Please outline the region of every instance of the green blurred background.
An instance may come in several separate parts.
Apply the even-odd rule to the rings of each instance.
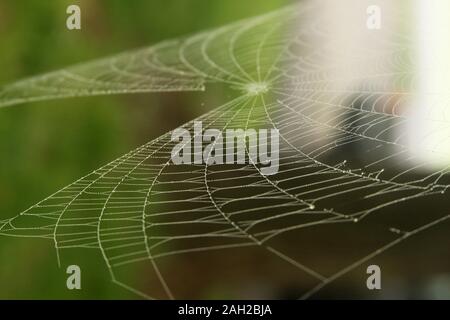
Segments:
[[[27,104],[0,110],[0,220],[14,216],[56,191],[91,171],[214,107],[220,105],[222,92],[209,97],[202,93],[143,94],[81,98]],[[60,0],[56,1],[26,0],[22,1],[0,0],[0,86],[22,78],[127,50],[150,45],[165,39],[176,37],[215,27],[243,18],[267,12],[287,4],[288,0],[168,0],[138,1],[110,0]],[[76,262],[83,270],[83,290],[74,292],[65,288],[65,268],[58,268],[56,254],[51,240],[2,238],[0,244],[0,299],[23,298],[136,298],[136,296],[111,283],[109,274],[100,256],[94,251],[76,255]],[[66,7],[71,4],[80,5],[82,12],[82,30],[66,30]]]

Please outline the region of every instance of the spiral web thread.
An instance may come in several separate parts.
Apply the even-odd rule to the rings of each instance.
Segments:
[[[264,176],[258,163],[239,165],[172,165],[171,152],[174,146],[169,132],[90,173],[12,218],[0,223],[0,235],[52,239],[58,253],[71,248],[99,249],[114,282],[146,298],[177,298],[164,267],[164,259],[201,253],[207,257],[212,253],[245,249],[245,255],[263,251],[296,271],[299,279],[308,279],[309,289],[298,294],[303,298],[309,298],[326,286],[366,262],[405,242],[413,236],[445,223],[450,216],[445,210],[426,215],[413,224],[404,213],[391,220],[382,213],[389,208],[406,205],[410,202],[447,197],[448,166],[430,170],[427,161],[412,154],[407,132],[411,121],[404,108],[417,98],[412,58],[408,55],[412,40],[393,29],[382,41],[388,42],[390,52],[381,56],[362,47],[351,52],[353,66],[365,65],[365,74],[356,76],[345,72],[350,66],[326,62],[350,54],[333,39],[333,31],[327,23],[309,18],[321,7],[317,2],[288,7],[273,13],[188,37],[164,42],[151,47],[80,65],[17,82],[0,90],[0,106],[58,98],[120,93],[207,90],[209,84],[216,83],[233,87],[236,97],[197,119],[203,122],[203,129],[256,128],[277,128],[280,132],[280,166],[277,175]],[[373,230],[368,236],[380,240],[370,242],[363,251],[330,268],[324,268],[312,258],[302,256],[295,240],[304,237],[312,243],[330,232],[330,226],[339,232],[359,233],[358,229]],[[162,289],[158,293],[122,282],[119,275],[122,267],[148,262],[149,274],[157,279]],[[441,112],[449,97],[448,92],[433,93],[426,118],[434,125],[431,134],[441,134],[450,126],[446,114]],[[430,152],[445,159],[444,138]],[[406,20],[402,12],[390,12],[386,19]],[[193,132],[193,121],[183,126]]]

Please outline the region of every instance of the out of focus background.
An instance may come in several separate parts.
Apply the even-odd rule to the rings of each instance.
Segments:
[[[234,98],[232,90],[211,85],[206,92],[160,93],[102,96],[29,103],[0,109],[0,221],[14,216],[95,169]],[[188,35],[275,10],[294,1],[284,0],[180,0],[148,1],[100,0],[20,1],[0,0],[0,86],[23,78],[133,49],[149,46],[164,40]],[[414,81],[408,78],[416,66],[410,49],[404,49],[402,41],[423,37],[416,50],[425,61],[420,81],[434,84],[433,89],[421,84],[422,105],[430,103],[429,90],[436,89],[447,97],[448,74],[442,66],[450,61],[445,53],[449,46],[443,39],[448,36],[445,12],[439,5],[430,11],[417,1],[422,17],[402,17],[412,27],[415,19],[441,32],[432,38],[414,30],[398,27],[396,14],[388,15],[379,34],[371,35],[379,41],[366,37],[365,10],[349,10],[331,0],[317,14],[326,24],[328,42],[320,38],[320,26],[315,25],[315,16],[311,17],[306,44],[311,46],[311,59],[298,59],[296,67],[289,71],[319,93],[305,109],[311,106],[327,110],[336,97],[348,104],[340,108],[367,108],[374,113],[396,115],[396,103]],[[0,299],[23,298],[27,299],[76,298],[139,298],[134,294],[111,282],[111,276],[98,250],[91,249],[68,251],[59,269],[52,239],[0,237]],[[443,220],[437,228],[415,237],[379,257],[375,255],[315,297],[325,298],[449,298],[450,293],[448,220]],[[362,224],[322,225],[319,234],[314,227],[286,235],[283,244],[294,257],[294,263],[306,258],[329,275],[401,236],[402,231],[388,230],[391,225],[399,225],[411,231],[444,214],[449,202],[448,195],[439,193],[388,206],[367,217]],[[271,256],[241,255],[229,251],[213,255],[221,273],[207,269],[214,261],[172,260],[174,280],[184,297],[217,298],[295,298],[315,285],[297,276]],[[361,167],[383,155],[373,141],[382,135],[376,132],[368,143],[341,149],[341,155],[330,153],[329,162],[336,166],[335,159],[349,159]],[[368,292],[365,266],[372,263],[383,265],[383,291]],[[67,291],[65,267],[74,263],[81,267],[83,288],[79,291]],[[66,9],[71,3],[81,6],[82,30],[69,31],[66,27]],[[359,203],[353,208],[353,199],[337,199],[347,209],[378,208],[379,203],[366,198],[368,186],[359,195]],[[449,126],[445,121],[439,131],[437,149],[448,149]],[[124,275],[132,283],[153,284],[145,281],[145,270]],[[396,163],[389,179],[395,181],[397,172],[409,171],[406,163]],[[327,144],[329,125],[324,131],[317,130],[317,144]],[[403,185],[422,182],[428,189],[427,178],[411,176]],[[408,15],[413,6],[402,2],[395,10]],[[384,104],[374,92],[380,88],[390,102]],[[433,158],[431,153],[414,141],[424,158]],[[445,113],[448,105],[439,100],[434,110]],[[300,139],[306,150],[321,147]],[[426,56],[430,47],[435,48],[437,60]],[[350,22],[361,18],[360,30],[356,30]],[[210,285],[208,279],[221,279],[220,286]],[[300,128],[301,120],[290,117],[294,127]],[[345,96],[349,87],[360,97]],[[388,10],[394,7],[390,1],[381,1]],[[359,132],[350,125],[344,127],[351,133]],[[336,204],[325,202],[324,208],[332,208]],[[204,280],[201,288],[196,286],[199,278]],[[377,110],[378,104],[392,108]],[[436,146],[434,137],[428,144]],[[335,93],[344,91],[343,98]],[[355,4],[361,0],[346,0]],[[382,75],[378,82],[372,80],[378,76]]]
[[[138,94],[119,96],[82,98],[26,104],[0,110],[0,220],[14,216],[85,174],[203,113],[210,107],[223,103],[219,92],[209,97],[198,93],[172,93],[168,94]],[[0,0],[0,86],[33,75],[132,49],[148,46],[163,40],[186,35],[273,10],[289,2],[285,0],[226,0],[214,1],[192,0],[138,1],[108,0],[72,0],[50,1],[32,0],[20,1]],[[77,263],[84,267],[87,289],[72,293],[65,289],[66,269],[57,267],[56,256],[51,241],[2,237],[0,244],[0,298],[80,298],[137,297],[112,283],[102,260],[95,253],[77,258]],[[82,31],[66,29],[66,7],[71,4],[80,5],[82,12]]]

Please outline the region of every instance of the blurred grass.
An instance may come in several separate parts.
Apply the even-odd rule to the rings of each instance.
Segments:
[[[205,98],[200,94],[183,93],[83,98],[26,104],[0,110],[0,219],[12,217],[54,192],[93,170],[203,112],[214,106],[217,97],[204,104]],[[57,1],[25,0],[25,1],[0,1],[0,86],[28,76],[130,49],[150,45],[162,40],[192,33],[247,17],[267,12],[285,5],[288,0],[219,0],[215,1],[195,0],[136,1],[108,0]],[[102,258],[94,251],[79,255],[68,253],[67,265],[71,263],[71,256],[77,256],[76,264],[82,266],[84,288],[79,293],[65,290],[65,265],[58,269],[52,241],[33,239],[13,239],[1,237],[0,245],[0,298],[134,298],[137,297],[112,284]],[[65,28],[66,9],[69,4],[79,4],[82,11],[82,31],[70,31]]]

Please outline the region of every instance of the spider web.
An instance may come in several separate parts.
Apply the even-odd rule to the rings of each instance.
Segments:
[[[307,2],[182,39],[167,41],[154,46],[24,80],[5,87],[0,92],[0,106],[58,98],[120,93],[205,90],[214,82],[231,87],[236,95],[233,99],[197,119],[203,122],[203,127],[224,130],[234,128],[277,128],[280,132],[280,166],[277,175],[263,176],[260,164],[230,165],[172,165],[171,152],[174,146],[169,132],[88,174],[16,216],[0,223],[0,234],[17,237],[37,237],[53,240],[59,256],[62,251],[75,248],[99,250],[114,282],[146,298],[176,298],[183,296],[176,271],[196,261],[212,265],[218,260],[217,272],[225,272],[220,259],[227,251],[243,269],[246,264],[256,269],[255,262],[246,262],[247,257],[270,259],[267,269],[298,280],[304,291],[297,293],[301,298],[309,298],[334,281],[416,235],[447,221],[449,213],[432,205],[446,200],[449,178],[447,165],[430,169],[430,161],[413,153],[407,132],[413,122],[406,107],[418,99],[414,61],[410,55],[413,40],[393,28],[381,37],[372,38],[373,47],[390,49],[376,51],[364,46],[347,50],[334,36],[332,25],[320,19],[311,19],[321,8],[320,2]],[[431,94],[426,119],[433,125],[425,139],[448,132],[449,124],[443,108],[448,102],[448,92]],[[152,278],[151,286],[121,281],[122,274],[133,267],[145,271],[145,277]],[[436,144],[425,143],[428,151],[437,157],[446,158],[446,137]],[[400,209],[411,203],[416,205],[419,200],[427,214],[415,215]],[[401,11],[393,11],[385,19],[405,24],[408,20]],[[210,277],[194,274],[194,284],[219,280],[217,274]],[[322,249],[326,262],[312,253],[312,243]],[[253,87],[263,84],[269,92],[253,92]],[[194,120],[182,126],[193,133]],[[353,75],[351,68],[365,71]],[[331,233],[332,243],[324,241]],[[226,149],[225,154],[236,152]]]

